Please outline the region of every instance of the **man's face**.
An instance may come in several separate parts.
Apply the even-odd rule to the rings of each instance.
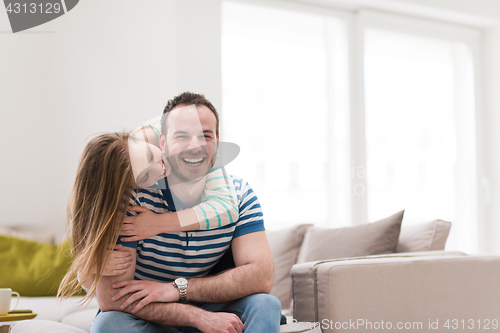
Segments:
[[[161,135],[160,143],[172,169],[171,174],[182,182],[185,182],[199,179],[207,174],[213,166],[217,154],[218,138],[216,135],[216,120],[215,116],[211,110],[205,106],[197,106],[193,105],[185,106],[181,105],[171,111],[166,121],[166,139]]]

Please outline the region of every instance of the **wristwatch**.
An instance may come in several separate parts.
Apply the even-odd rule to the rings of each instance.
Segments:
[[[188,280],[184,278],[178,278],[174,280],[173,285],[175,287],[179,290],[179,300],[180,302],[184,302],[186,301],[188,282]]]

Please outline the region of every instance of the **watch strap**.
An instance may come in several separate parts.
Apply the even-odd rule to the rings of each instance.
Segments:
[[[178,285],[174,279],[173,283],[174,287],[176,287],[179,291],[179,302],[186,302],[187,296],[187,284]]]

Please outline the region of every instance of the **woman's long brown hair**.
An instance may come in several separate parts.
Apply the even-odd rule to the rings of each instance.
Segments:
[[[117,241],[132,193],[133,176],[128,149],[128,133],[108,133],[99,135],[88,142],[80,159],[75,182],[68,202],[67,211],[69,227],[74,255],[74,260],[68,272],[61,283],[58,292],[58,296],[69,297],[81,291],[82,285],[85,281],[93,280],[91,287],[82,302],[86,302],[94,295],[106,263],[110,255],[109,249],[113,248]]]

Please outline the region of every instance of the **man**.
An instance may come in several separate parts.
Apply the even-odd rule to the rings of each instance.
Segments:
[[[218,229],[162,234],[138,242],[135,276],[133,269],[118,277],[103,277],[98,287],[97,296],[102,311],[93,322],[90,332],[192,332],[197,330],[206,332],[279,332],[280,312],[280,303],[275,297],[268,295],[273,283],[273,264],[271,252],[265,233],[260,205],[253,191],[245,181],[236,177],[231,177],[236,189],[240,214],[237,222]],[[201,95],[190,93],[183,93],[168,102],[162,118],[162,132],[160,144],[173,169],[165,182],[165,189],[149,189],[139,191],[138,200],[142,206],[159,213],[186,208],[198,204],[201,200],[207,172],[213,166],[214,150],[219,140],[219,118],[213,105]],[[205,276],[220,260],[228,249],[232,251],[235,267],[214,276]],[[144,218],[153,213],[142,208],[140,216]],[[127,247],[127,251],[134,253],[136,249]]]

